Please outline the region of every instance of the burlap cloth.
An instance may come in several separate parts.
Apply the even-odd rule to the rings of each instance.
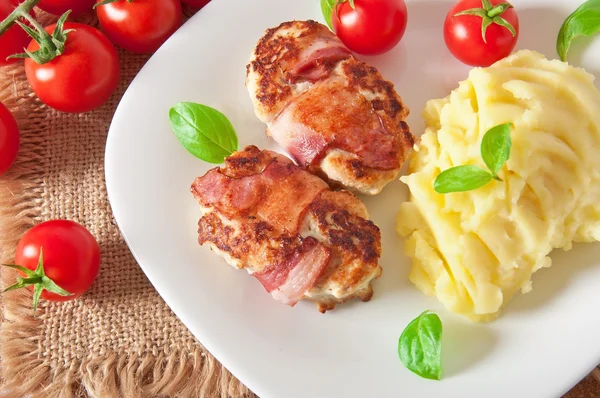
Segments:
[[[120,51],[122,80],[118,91],[105,106],[91,113],[79,115],[63,114],[44,106],[30,91],[21,65],[0,68],[0,100],[15,113],[22,135],[22,145],[18,159],[11,171],[0,179],[0,262],[13,262],[16,243],[25,231],[37,223],[51,219],[71,219],[84,225],[97,239],[101,248],[102,262],[99,277],[89,292],[77,300],[64,303],[41,302],[38,319],[32,317],[31,294],[25,290],[7,293],[2,298],[2,323],[0,327],[0,359],[2,386],[0,396],[11,397],[170,397],[249,397],[254,396],[209,354],[179,321],[149,283],[130,253],[119,232],[108,203],[104,179],[104,151],[107,131],[118,102],[130,82],[148,58]],[[568,398],[600,397],[600,384],[591,375],[569,393]],[[13,282],[15,276],[12,270],[2,269],[3,287]],[[95,25],[93,17],[87,16],[82,20]]]

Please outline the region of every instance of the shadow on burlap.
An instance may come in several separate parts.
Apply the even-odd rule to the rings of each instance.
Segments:
[[[59,113],[45,106],[30,92],[22,64],[0,68],[0,99],[16,116],[22,135],[20,152],[16,164],[0,181],[0,262],[13,263],[16,244],[25,231],[37,223],[52,219],[69,219],[82,224],[95,236],[100,245],[102,260],[100,274],[89,292],[77,300],[64,303],[41,302],[37,318],[33,318],[30,291],[15,291],[3,295],[0,334],[0,373],[3,383],[0,396],[11,397],[167,397],[251,397],[251,393],[213,358],[178,320],[148,281],[130,253],[119,232],[108,203],[104,179],[104,153],[107,131],[118,102],[130,82],[149,57],[120,52],[122,76],[119,89],[106,105],[92,113],[76,115]],[[12,270],[2,269],[3,288],[14,282],[15,274]],[[91,24],[97,23],[90,17],[84,17]]]

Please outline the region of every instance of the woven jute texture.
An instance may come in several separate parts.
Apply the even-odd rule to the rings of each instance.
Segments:
[[[27,290],[6,293],[2,298],[3,321],[0,327],[0,362],[3,385],[0,395],[8,397],[163,397],[250,397],[250,393],[207,352],[178,320],[147,280],[122,239],[112,215],[106,192],[104,178],[104,153],[107,131],[118,102],[130,82],[149,57],[120,52],[122,78],[118,91],[105,106],[89,114],[76,115],[59,113],[43,105],[30,91],[22,65],[0,68],[0,99],[16,116],[22,135],[22,144],[17,162],[10,172],[0,178],[0,262],[13,263],[15,245],[26,230],[39,222],[52,219],[69,219],[82,224],[95,236],[100,245],[102,258],[100,274],[89,292],[79,299],[64,303],[41,302],[38,318],[32,316],[31,295]],[[2,270],[3,288],[15,280],[14,271]],[[96,24],[92,17],[85,17],[88,23]]]
[[[209,354],[177,319],[147,280],[130,253],[117,228],[107,198],[104,179],[104,150],[107,132],[117,103],[130,82],[149,57],[120,52],[122,80],[118,91],[105,106],[93,112],[81,115],[63,114],[45,107],[29,90],[22,65],[0,68],[0,100],[16,115],[22,135],[22,145],[17,162],[9,173],[0,178],[0,262],[9,263],[14,260],[14,247],[25,231],[37,223],[52,219],[68,219],[81,223],[95,236],[101,247],[102,262],[99,277],[88,293],[76,300],[64,303],[42,302],[36,319],[32,314],[30,293],[26,290],[11,292],[2,296],[2,322],[0,326],[0,363],[2,383],[0,397],[96,397],[101,398],[196,397],[245,398],[254,396]],[[600,385],[590,376],[569,393],[568,398],[600,397]],[[2,287],[14,282],[15,275],[12,270],[2,270]]]

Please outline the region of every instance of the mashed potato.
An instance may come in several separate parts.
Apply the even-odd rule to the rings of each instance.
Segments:
[[[593,76],[583,70],[555,60],[550,61],[533,51],[520,51],[488,68],[475,68],[449,97],[428,102],[424,114],[427,128],[410,160],[408,175],[400,179],[410,188],[410,200],[402,204],[397,219],[397,232],[407,238],[405,248],[413,262],[410,279],[424,293],[435,296],[450,310],[475,321],[493,320],[502,308],[519,290],[526,294],[532,289],[531,274],[552,264],[548,254],[555,248],[570,249],[573,242],[587,242],[600,240],[600,95],[593,83]],[[433,191],[433,182],[440,172],[456,165],[475,164],[485,167],[480,154],[481,138],[490,127],[507,122],[514,123],[511,135],[513,143],[510,159],[499,173],[502,182],[493,181],[479,190],[442,195]]]

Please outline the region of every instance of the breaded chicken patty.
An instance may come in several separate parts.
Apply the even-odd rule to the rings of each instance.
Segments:
[[[391,181],[395,179],[414,144],[414,138],[406,121],[409,112],[391,82],[385,80],[375,68],[355,59],[352,54],[326,26],[310,20],[286,22],[267,31],[257,44],[247,67],[246,83],[257,117],[268,125],[267,132],[300,166],[325,179],[332,185],[367,194],[377,194]]]
[[[198,223],[199,243],[208,245],[231,265],[238,269],[245,269],[258,280],[275,299],[292,306],[304,298],[316,302],[321,313],[333,309],[336,305],[357,297],[364,301],[369,301],[373,293],[371,281],[379,277],[382,271],[378,263],[381,251],[380,232],[377,226],[369,220],[366,208],[358,198],[348,191],[333,192],[323,180],[300,168],[285,156],[253,146],[249,146],[227,158],[224,166],[212,169],[194,181],[191,190],[201,207],[202,215]]]

